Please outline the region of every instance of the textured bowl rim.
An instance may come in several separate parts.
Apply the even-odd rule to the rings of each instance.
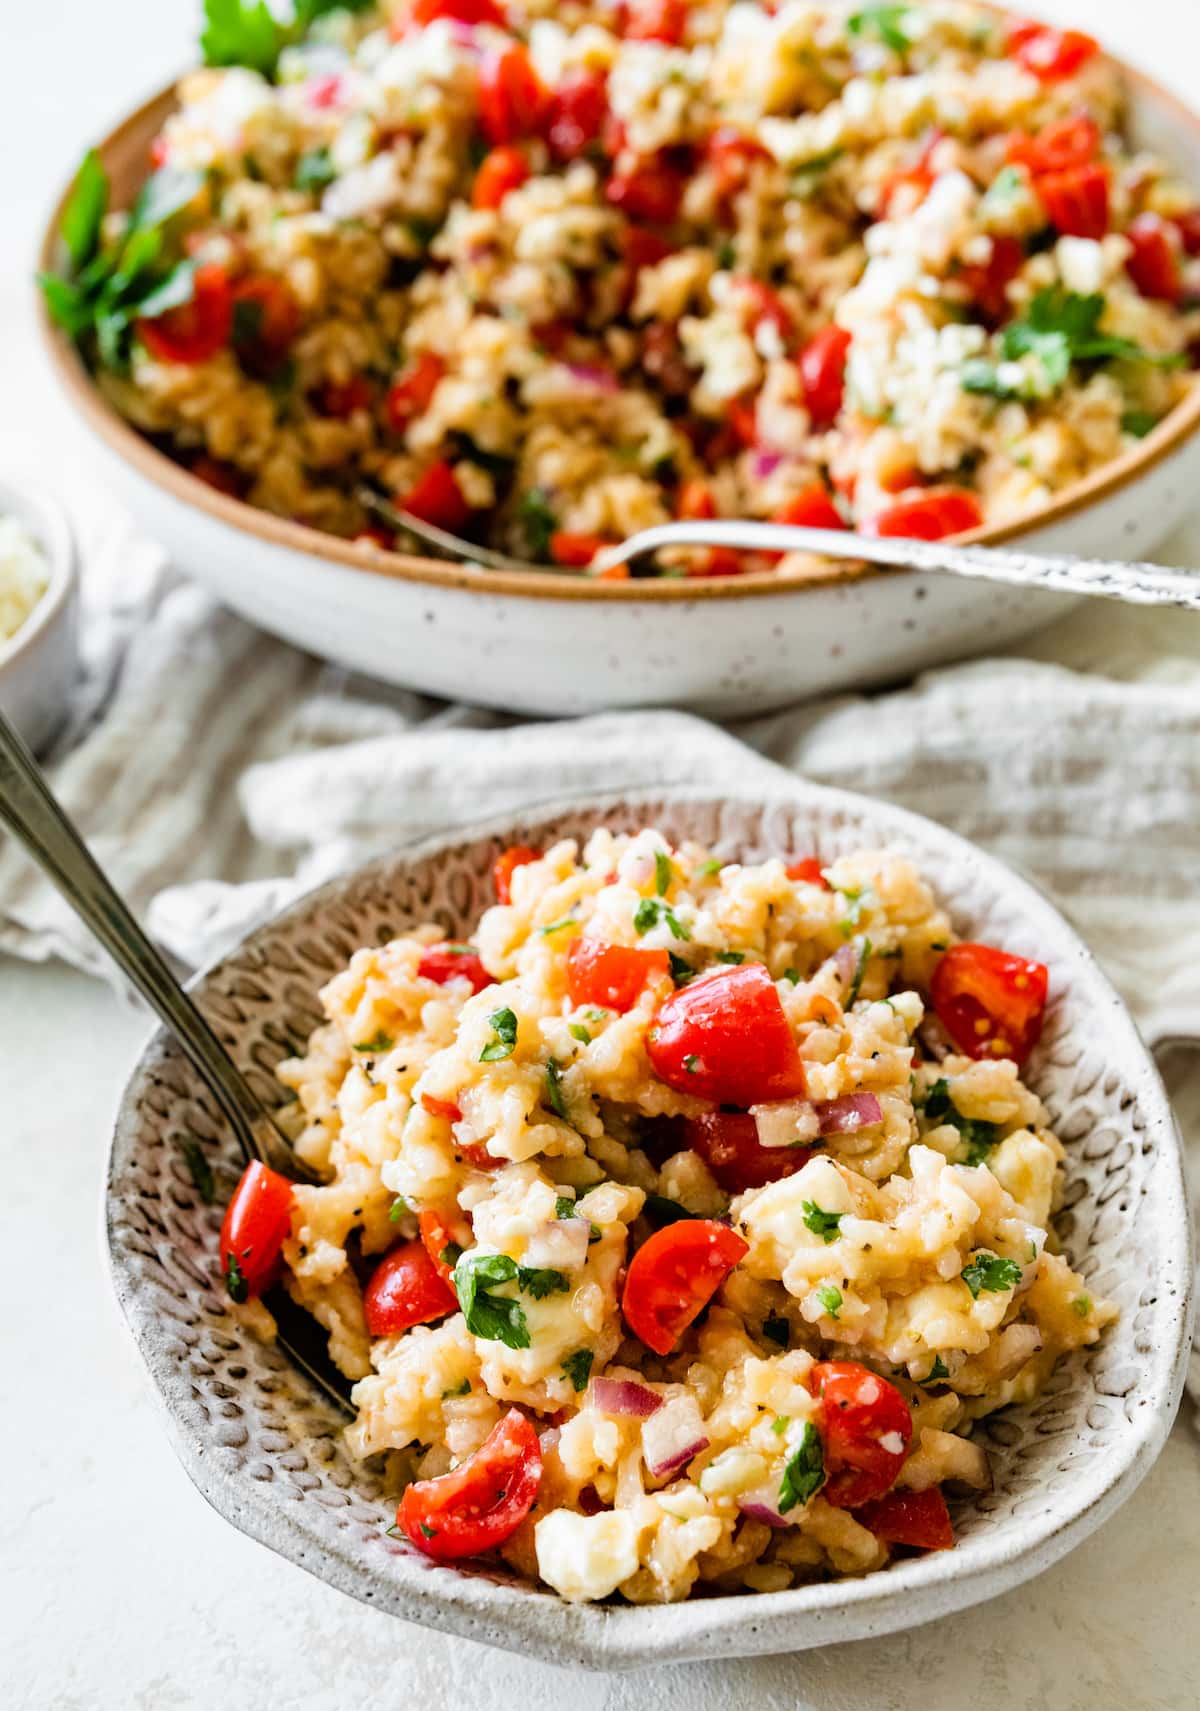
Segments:
[[[880,575],[907,576],[917,573],[881,567],[847,565],[817,577],[759,572],[733,578],[603,581],[540,570],[512,571],[478,568],[353,543],[262,510],[210,487],[133,428],[101,394],[73,342],[51,321],[39,291],[38,320],[51,367],[73,406],[111,452],[171,499],[204,512],[224,526],[250,534],[271,546],[313,557],[330,566],[446,589],[542,599],[647,603],[794,596]],[[1136,446],[1022,517],[957,536],[959,544],[994,545],[1011,542],[1054,525],[1122,491],[1183,447],[1200,427],[1200,376],[1193,376],[1186,397]],[[176,102],[174,81],[139,106],[96,146],[106,166],[114,152],[156,132]],[[1143,103],[1169,110],[1193,133],[1200,152],[1200,112],[1140,69],[1114,54],[1105,56]],[[39,245],[39,271],[54,272],[60,258],[59,226],[71,184],[59,195]]]
[[[139,1295],[136,1275],[117,1245],[116,1148],[135,1126],[144,1083],[170,1044],[161,1029],[147,1045],[127,1084],[117,1115],[106,1175],[106,1225],[111,1278],[127,1324],[148,1369],[178,1457],[205,1499],[240,1530],[354,1598],[409,1620],[556,1663],[611,1671],[713,1656],[783,1652],[903,1630],[981,1602],[1040,1573],[1084,1540],[1130,1496],[1159,1455],[1178,1409],[1190,1348],[1193,1282],[1192,1228],[1186,1202],[1181,1143],[1160,1075],[1121,998],[1077,933],[1040,889],[993,856],[927,818],[862,795],[797,779],[771,787],[717,792],[699,785],[556,798],[403,845],[312,891],[252,931],[188,984],[202,996],[206,982],[276,926],[337,903],[344,890],[375,872],[428,862],[446,851],[491,840],[530,841],[546,823],[597,811],[634,817],[642,807],[736,803],[799,808],[854,822],[867,811],[889,842],[941,843],[963,873],[973,868],[991,890],[1015,900],[1033,929],[1043,928],[1098,1005],[1107,1006],[1124,1048],[1120,1060],[1159,1150],[1155,1170],[1168,1173],[1163,1195],[1159,1339],[1138,1375],[1138,1414],[1123,1434],[1119,1455],[1100,1455],[1066,1504],[1051,1499],[1041,1512],[1005,1522],[963,1541],[954,1551],[908,1560],[879,1573],[764,1595],[736,1594],[656,1606],[568,1605],[549,1593],[392,1558],[383,1572],[366,1569],[311,1532],[269,1487],[224,1471],[189,1427],[183,1399],[191,1384],[165,1352],[160,1322]]]

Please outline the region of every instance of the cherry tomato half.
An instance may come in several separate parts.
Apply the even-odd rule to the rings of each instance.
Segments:
[[[240,280],[232,289],[232,345],[240,361],[253,373],[274,369],[285,355],[299,328],[300,308],[286,281],[274,275],[259,272]]]
[[[422,951],[417,970],[417,975],[443,985],[455,979],[465,979],[470,981],[473,993],[477,993],[496,983],[495,978],[488,973],[473,947],[447,941],[428,946]]]
[[[770,521],[807,527],[837,530],[845,530],[847,525],[821,482],[813,482],[790,500],[772,516]]]
[[[881,536],[936,540],[968,531],[980,526],[984,520],[982,510],[975,495],[964,489],[944,488],[928,492],[886,508],[875,516],[870,525],[873,532]]]
[[[1035,186],[1050,223],[1063,235],[1097,239],[1107,233],[1109,222],[1109,170],[1099,162],[1038,175],[1035,179]]]
[[[688,7],[684,0],[633,0],[628,6],[622,34],[626,40],[658,41],[677,47],[682,43],[686,30]]]
[[[825,889],[830,889],[828,881],[824,877],[823,868],[824,864],[818,858],[809,857],[799,859],[787,865],[785,871],[788,878],[794,881],[802,881],[819,885]]]
[[[454,533],[460,532],[470,515],[470,509],[460,489],[452,466],[446,460],[439,460],[425,470],[410,489],[399,497],[399,506],[425,521]]]
[[[817,334],[801,351],[798,361],[805,402],[811,416],[813,427],[819,430],[831,426],[841,410],[844,396],[844,377],[848,353],[852,342],[851,334],[838,326],[830,325]]]
[[[479,71],[478,88],[480,124],[487,139],[496,146],[514,143],[537,134],[545,117],[550,98],[534,69],[526,49],[521,44],[513,44],[501,52],[486,54]]]
[[[1016,24],[1010,31],[1007,44],[1009,53],[1028,71],[1043,82],[1059,81],[1075,75],[1099,50],[1099,43],[1090,36],[1074,29],[1063,30],[1031,21]]]
[[[470,1246],[471,1230],[466,1220],[452,1215],[448,1217],[436,1210],[426,1209],[418,1214],[420,1236],[430,1260],[441,1278],[449,1285],[454,1270],[455,1250]]]
[[[954,1535],[945,1500],[939,1487],[934,1486],[921,1491],[893,1491],[881,1498],[868,1503],[855,1511],[855,1518],[885,1543],[904,1545],[926,1550],[953,1549]]]
[[[512,875],[516,868],[536,861],[541,858],[541,852],[528,846],[511,846],[498,857],[493,866],[493,881],[497,902],[507,905],[511,902],[511,883]]]
[[[765,1185],[797,1173],[812,1155],[812,1149],[805,1147],[764,1147],[759,1143],[756,1119],[748,1113],[711,1112],[687,1121],[684,1129],[685,1143],[703,1159],[721,1187],[731,1194]]]
[[[567,73],[551,95],[545,122],[545,137],[555,158],[562,162],[575,159],[600,139],[608,115],[607,76],[605,72],[579,68]]]
[[[712,1220],[686,1219],[671,1224],[653,1234],[634,1255],[628,1267],[621,1306],[628,1327],[648,1348],[661,1355],[670,1353],[730,1272],[749,1250],[746,1241],[728,1226]]]
[[[1015,237],[999,235],[991,238],[991,255],[987,263],[972,263],[963,267],[960,278],[986,319],[991,322],[1001,321],[1008,312],[1007,286],[1021,270],[1025,257],[1021,243]]]
[[[413,0],[409,14],[412,23],[423,27],[441,18],[446,18],[470,25],[488,24],[502,29],[507,26],[507,19],[502,9],[491,0]],[[403,34],[404,22],[397,19],[392,26],[394,34],[397,24]]]
[[[1049,977],[1046,966],[982,944],[966,943],[952,946],[940,959],[930,983],[930,997],[935,1011],[957,1049],[972,1058],[1005,1057],[1022,1063],[1035,1046],[1042,1032]]]
[[[598,1005],[623,1013],[633,1007],[649,979],[656,974],[669,975],[669,954],[664,950],[650,950],[610,945],[585,936],[576,938],[572,943],[567,958],[568,991],[573,1006]]]
[[[1183,286],[1180,263],[1181,239],[1178,229],[1154,213],[1139,215],[1124,234],[1133,248],[1126,264],[1126,270],[1142,297],[1174,304],[1180,300]]]
[[[1100,126],[1090,116],[1079,114],[1073,117],[1053,122],[1043,127],[1035,134],[1015,133],[1009,137],[1006,149],[1006,160],[1011,163],[1024,165],[1035,179],[1041,174],[1062,171],[1072,167],[1087,165],[1098,157],[1102,142]]]
[[[184,364],[198,364],[208,360],[227,344],[233,324],[233,300],[228,277],[223,267],[210,263],[196,268],[193,279],[193,293],[190,300],[151,319],[139,318],[135,324],[138,335],[153,357],[160,361]]]
[[[518,188],[529,178],[530,170],[526,158],[518,148],[507,145],[492,149],[481,163],[472,188],[472,205],[478,209],[498,209],[510,191]]]
[[[421,1240],[411,1240],[389,1251],[376,1268],[364,1292],[363,1303],[367,1332],[372,1337],[397,1336],[415,1325],[433,1322],[457,1311],[459,1305],[455,1292],[441,1274]]]
[[[347,419],[358,411],[370,408],[372,401],[372,390],[370,382],[364,375],[358,374],[343,382],[328,380],[317,390],[316,401],[319,409],[324,415],[341,419]]]
[[[863,1365],[854,1361],[818,1362],[810,1372],[809,1385],[821,1403],[820,1422],[827,1479],[820,1492],[827,1502],[838,1508],[853,1508],[882,1496],[891,1488],[907,1455],[912,1433],[911,1411],[898,1389]]]
[[[384,404],[384,411],[389,428],[396,433],[402,433],[413,419],[421,415],[428,409],[435,391],[446,371],[444,361],[433,352],[423,351],[402,371],[389,388]]]
[[[590,565],[600,551],[612,543],[604,537],[591,533],[555,530],[551,535],[549,544],[550,556],[554,563],[562,566],[582,569]]]
[[[478,1555],[504,1543],[516,1531],[535,1503],[542,1475],[542,1458],[536,1430],[518,1409],[511,1409],[472,1456],[447,1475],[409,1485],[400,1499],[396,1521],[420,1552],[438,1561],[453,1561]]]
[[[452,1123],[460,1122],[463,1114],[456,1102],[445,1100],[423,1091],[420,1095],[420,1104],[428,1114],[436,1118],[443,1118]]]
[[[615,174],[610,177],[605,188],[606,198],[612,205],[621,209],[632,219],[645,221],[653,225],[671,225],[677,217],[687,181],[684,173],[660,155],[647,157],[639,161],[632,170]]]
[[[752,166],[756,161],[773,159],[768,150],[757,140],[734,129],[723,127],[713,133],[705,146],[705,160],[714,175],[718,202],[727,203],[746,183]]]
[[[293,1184],[257,1160],[247,1166],[224,1213],[220,1237],[221,1266],[229,1295],[236,1303],[261,1294],[280,1274],[282,1244],[290,1233]]]
[[[803,1095],[805,1088],[804,1067],[774,982],[763,963],[749,963],[708,974],[671,995],[661,1006],[647,1035],[647,1050],[653,1070],[668,1086],[703,1099],[745,1108],[755,1103]]]

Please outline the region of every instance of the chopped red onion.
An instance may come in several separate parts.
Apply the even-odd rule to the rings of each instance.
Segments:
[[[620,389],[620,384],[617,378],[611,371],[595,366],[568,363],[563,365],[575,380],[596,391],[607,393],[617,393]]]
[[[860,953],[857,947],[849,942],[840,946],[834,955],[833,960],[840,978],[844,981],[852,980],[857,968]]]
[[[856,1093],[831,1100],[818,1103],[815,1108],[821,1134],[848,1133],[883,1122],[883,1112],[878,1098],[873,1093]]]
[[[709,1445],[698,1403],[694,1396],[684,1395],[672,1399],[644,1423],[642,1430],[643,1451],[649,1473],[654,1478],[664,1478],[683,1467]]]
[[[738,1505],[741,1512],[750,1519],[757,1520],[777,1529],[788,1527],[791,1523],[778,1510],[766,1501],[748,1498],[741,1498]]]
[[[751,467],[754,478],[758,480],[766,480],[775,472],[784,460],[783,453],[768,451],[757,451],[753,457]]]
[[[600,1411],[616,1415],[645,1419],[656,1413],[663,1405],[662,1395],[635,1381],[597,1377],[591,1384],[591,1400]]]

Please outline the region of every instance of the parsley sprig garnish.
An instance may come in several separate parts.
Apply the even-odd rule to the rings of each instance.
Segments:
[[[548,558],[551,537],[558,528],[558,521],[545,493],[541,488],[535,486],[528,489],[521,497],[517,507],[518,515],[529,551],[536,560]]]
[[[838,1236],[840,1223],[845,1214],[824,1210],[811,1200],[803,1200],[802,1207],[804,1224],[813,1233],[821,1236],[826,1245],[832,1243]]]
[[[839,1317],[840,1310],[843,1304],[843,1294],[835,1285],[821,1285],[814,1291],[817,1299],[829,1317],[835,1320]]]
[[[661,897],[641,899],[635,911],[633,924],[639,936],[645,935],[661,921],[665,921],[673,938],[679,941],[688,941],[692,935],[686,925],[679,920],[674,911]]]
[[[777,1505],[780,1513],[785,1514],[798,1505],[806,1503],[825,1481],[822,1440],[819,1433],[811,1422],[805,1422],[799,1444],[790,1455],[785,1467],[779,1491]]]
[[[179,1144],[185,1163],[194,1186],[202,1201],[208,1205],[212,1205],[215,1198],[215,1184],[212,1170],[200,1144],[194,1137],[188,1137],[181,1140]]]
[[[510,1058],[513,1054],[517,1040],[518,1024],[516,1016],[510,1008],[504,1007],[492,1013],[488,1019],[493,1031],[494,1039],[483,1048],[479,1061],[489,1063]]]
[[[496,1293],[497,1287],[513,1281],[536,1301],[569,1288],[569,1281],[562,1272],[553,1269],[520,1267],[508,1255],[471,1253],[459,1257],[454,1268],[452,1282],[469,1331],[484,1340],[495,1340],[514,1350],[530,1347],[530,1335],[524,1310],[516,1298]]]
[[[580,1349],[565,1358],[561,1363],[563,1372],[571,1383],[573,1390],[577,1393],[583,1391],[588,1383],[594,1359],[594,1351],[586,1349]]]
[[[1123,360],[1165,367],[1177,366],[1184,360],[1177,355],[1148,352],[1131,339],[1101,332],[1099,326],[1107,302],[1101,293],[1085,295],[1050,286],[1035,294],[1025,319],[1011,322],[999,336],[1001,361],[1014,362],[1030,354],[1040,363],[1046,391],[1055,392],[1065,384],[1073,364]],[[995,364],[986,358],[971,358],[960,370],[961,384],[966,391],[1008,399],[1035,396],[1040,390],[1025,377],[1019,380],[1002,375]]]
[[[999,1125],[986,1120],[969,1118],[962,1115],[954,1104],[948,1081],[940,1077],[929,1089],[923,1107],[919,1107],[931,1122],[950,1125],[957,1128],[967,1149],[965,1161],[970,1167],[984,1163],[999,1139]]]
[[[1022,1277],[1022,1268],[1016,1261],[980,1250],[960,1274],[974,1299],[978,1299],[982,1292],[1003,1293],[1014,1289]]]
[[[236,1254],[229,1251],[224,1277],[228,1295],[237,1304],[243,1304],[248,1298],[248,1283],[240,1267]]]
[[[866,6],[850,16],[846,25],[853,36],[876,38],[896,54],[904,56],[913,44],[906,26],[910,25],[913,15],[911,6],[904,3],[882,3]]]
[[[282,50],[302,38],[316,19],[333,10],[361,11],[374,0],[293,0],[290,18],[286,23],[277,18],[265,0],[204,0],[204,26],[200,39],[204,62],[213,66],[244,66],[273,79]]]

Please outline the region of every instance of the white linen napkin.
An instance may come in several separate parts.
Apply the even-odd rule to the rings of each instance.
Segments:
[[[158,940],[185,966],[201,966],[291,897],[380,851],[507,810],[528,811],[566,795],[701,782],[710,788],[781,768],[892,800],[942,822],[1031,874],[1058,900],[1106,967],[1165,1066],[1195,1164],[1200,1163],[1200,1053],[1200,975],[1200,621],[1174,612],[1149,613],[1092,603],[1015,656],[933,671],[901,690],[874,696],[846,695],[721,728],[677,711],[616,713],[530,724],[354,679],[256,631],[165,571],[152,548],[112,536],[88,555],[84,632],[91,642],[83,686],[48,770],[53,786],[110,875]],[[111,965],[12,841],[0,844],[0,950],[35,960],[56,956],[113,981]]]

